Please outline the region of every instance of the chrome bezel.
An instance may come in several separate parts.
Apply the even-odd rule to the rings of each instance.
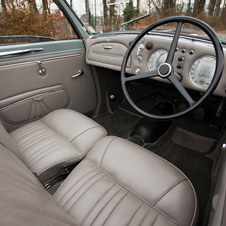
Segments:
[[[202,56],[196,59],[192,64],[189,70],[189,77],[192,82],[196,87],[203,88],[207,88],[210,86],[208,85],[201,85],[196,83],[192,77],[191,72],[192,68],[196,62],[198,64],[194,66],[197,67],[200,62],[199,61],[205,58],[211,58],[215,60],[215,64],[216,62],[216,58],[213,56],[209,55],[205,55],[203,56]],[[213,74],[211,80],[212,81],[214,74],[213,72]],[[214,71],[217,69],[215,67],[215,70]]]

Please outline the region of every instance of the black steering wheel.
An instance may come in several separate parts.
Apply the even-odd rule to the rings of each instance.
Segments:
[[[143,115],[150,118],[158,120],[170,120],[182,116],[195,109],[207,99],[214,91],[217,86],[221,76],[223,70],[224,60],[224,56],[222,47],[218,37],[214,30],[208,25],[202,21],[198,19],[192,17],[180,16],[174,16],[176,17],[171,17],[160,20],[152,24],[141,32],[133,41],[130,45],[124,57],[121,68],[121,82],[124,94],[131,106]],[[176,77],[174,73],[174,69],[172,64],[176,48],[180,34],[183,23],[188,23],[196,26],[203,30],[209,37],[214,47],[215,51],[216,61],[216,65],[214,75],[211,83],[206,91],[203,95],[198,101],[194,101],[189,94]],[[154,77],[159,76],[163,79],[169,80],[175,87],[188,103],[188,108],[180,112],[175,113],[170,115],[155,115],[144,111],[137,106],[132,100],[128,93],[126,85],[127,82],[141,79]],[[125,75],[126,65],[130,54],[140,39],[146,34],[157,27],[171,22],[176,22],[177,26],[165,63],[162,63],[157,70],[150,71],[145,73],[127,77]]]

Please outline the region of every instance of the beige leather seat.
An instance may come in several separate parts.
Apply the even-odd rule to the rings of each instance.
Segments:
[[[38,175],[40,181],[44,182],[53,177],[66,167],[76,163],[83,159],[92,147],[107,134],[105,129],[87,117],[75,111],[67,109],[62,109],[51,112],[40,120],[28,124],[17,129],[10,133],[19,150],[22,154],[24,163],[30,170]]]
[[[158,226],[195,225],[197,217],[197,201],[194,189],[190,182],[182,172],[166,161],[152,153],[134,144],[116,137],[105,137],[91,150],[87,156],[72,172],[57,191],[52,198],[39,182],[25,166],[10,152],[0,144],[0,225],[56,225],[119,226],[123,225],[136,226],[142,226],[151,225]]]

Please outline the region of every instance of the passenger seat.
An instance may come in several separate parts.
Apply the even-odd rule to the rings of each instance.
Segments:
[[[79,113],[69,109],[60,109],[50,113],[41,119],[37,121],[29,123],[11,132],[10,135],[16,144],[20,153],[15,153],[25,164],[30,170],[36,174],[41,182],[45,182],[52,178],[65,168],[78,162],[83,159],[91,148],[100,140],[107,135],[106,130],[98,124],[89,118]],[[11,150],[13,148],[7,148]]]

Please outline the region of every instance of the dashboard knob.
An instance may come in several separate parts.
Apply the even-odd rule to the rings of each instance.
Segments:
[[[152,49],[153,46],[152,43],[151,44],[150,42],[146,44],[146,49],[148,50]]]
[[[177,67],[179,69],[181,69],[182,68],[182,64],[178,64]]]
[[[179,56],[178,61],[183,61],[184,59],[184,57],[180,57]]]
[[[135,73],[136,75],[140,74],[140,69],[138,68],[135,69]]]
[[[190,50],[189,53],[191,55],[193,55],[194,54],[194,50]]]

